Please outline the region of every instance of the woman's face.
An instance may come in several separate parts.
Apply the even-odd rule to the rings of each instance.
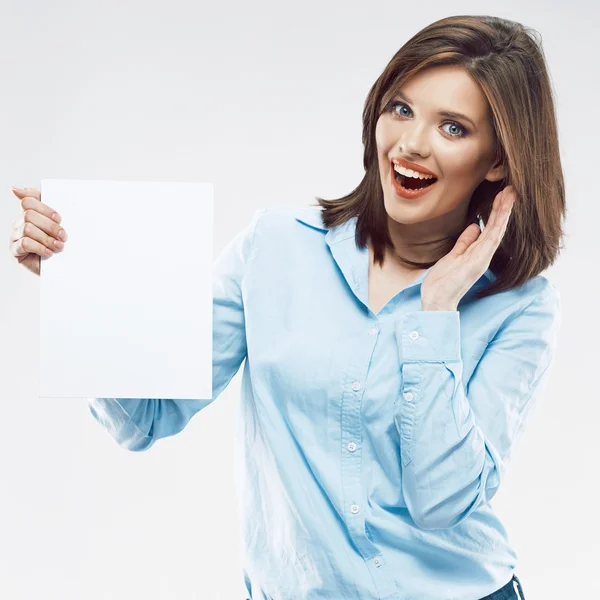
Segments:
[[[402,225],[416,225],[422,240],[430,233],[434,237],[439,234],[446,235],[459,229],[464,222],[472,193],[484,179],[495,181],[504,177],[503,168],[493,166],[493,131],[488,119],[489,109],[485,98],[477,85],[462,68],[453,66],[434,67],[416,75],[401,87],[402,96],[395,96],[379,118],[376,127],[376,141],[380,175],[385,205],[391,228]],[[392,180],[393,174],[391,158],[403,158],[433,172],[438,179],[423,196],[407,200],[396,193]],[[438,111],[450,111],[464,114],[466,118],[441,116]]]

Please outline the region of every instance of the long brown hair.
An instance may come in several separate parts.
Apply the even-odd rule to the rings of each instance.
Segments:
[[[322,223],[329,229],[357,216],[355,243],[364,249],[370,237],[375,262],[383,266],[386,246],[406,265],[428,269],[452,249],[460,234],[414,245],[438,245],[437,259],[431,262],[415,262],[397,254],[390,236],[379,172],[375,133],[376,122],[398,89],[412,76],[425,69],[445,65],[460,65],[479,86],[489,105],[496,160],[506,165],[506,178],[496,182],[482,181],[472,194],[465,224],[487,222],[495,195],[507,185],[513,186],[517,198],[504,237],[489,266],[496,278],[492,284],[475,292],[479,298],[522,285],[554,262],[562,246],[562,221],[566,213],[564,182],[560,158],[554,100],[539,33],[519,23],[492,16],[451,16],[432,23],[413,36],[393,57],[371,88],[364,105],[362,142],[364,146],[363,163],[366,172],[358,187],[342,198],[329,200],[316,197],[322,209]]]

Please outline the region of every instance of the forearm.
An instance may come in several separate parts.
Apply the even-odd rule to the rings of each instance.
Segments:
[[[209,404],[213,400],[186,400],[91,398],[87,400],[89,409],[93,416],[123,448],[134,451],[141,451],[149,449],[156,440],[176,434],[183,429],[194,414]]]

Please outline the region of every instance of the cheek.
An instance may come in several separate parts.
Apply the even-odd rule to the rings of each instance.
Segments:
[[[464,145],[455,144],[455,147],[451,148],[446,147],[438,152],[439,162],[443,173],[446,178],[461,179],[469,180],[477,179],[484,165],[481,154],[477,148]]]
[[[389,143],[386,138],[385,134],[382,128],[378,126],[375,131],[375,138],[378,154],[379,156],[384,155],[387,150]]]
[[[391,147],[398,142],[401,132],[397,127],[391,126],[384,116],[381,116],[378,121],[375,128],[375,139],[379,155],[383,154],[385,155],[389,154]]]
[[[387,177],[390,167],[389,156],[394,153],[394,141],[385,136],[380,134],[376,135],[377,153],[377,157],[380,175],[384,178]]]

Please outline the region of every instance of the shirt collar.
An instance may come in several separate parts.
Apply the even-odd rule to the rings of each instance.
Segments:
[[[323,209],[319,206],[312,206],[308,207],[301,207],[298,212],[296,219],[300,222],[321,231],[326,232],[325,239],[329,247],[354,237],[357,219],[356,216],[349,219],[341,225],[330,228],[323,225],[321,218],[321,213]],[[488,267],[483,276],[491,282],[495,281],[496,277]],[[420,283],[429,269],[415,281],[413,285]],[[362,250],[352,244],[355,252],[364,253],[367,249]],[[347,251],[351,250],[348,247]]]

